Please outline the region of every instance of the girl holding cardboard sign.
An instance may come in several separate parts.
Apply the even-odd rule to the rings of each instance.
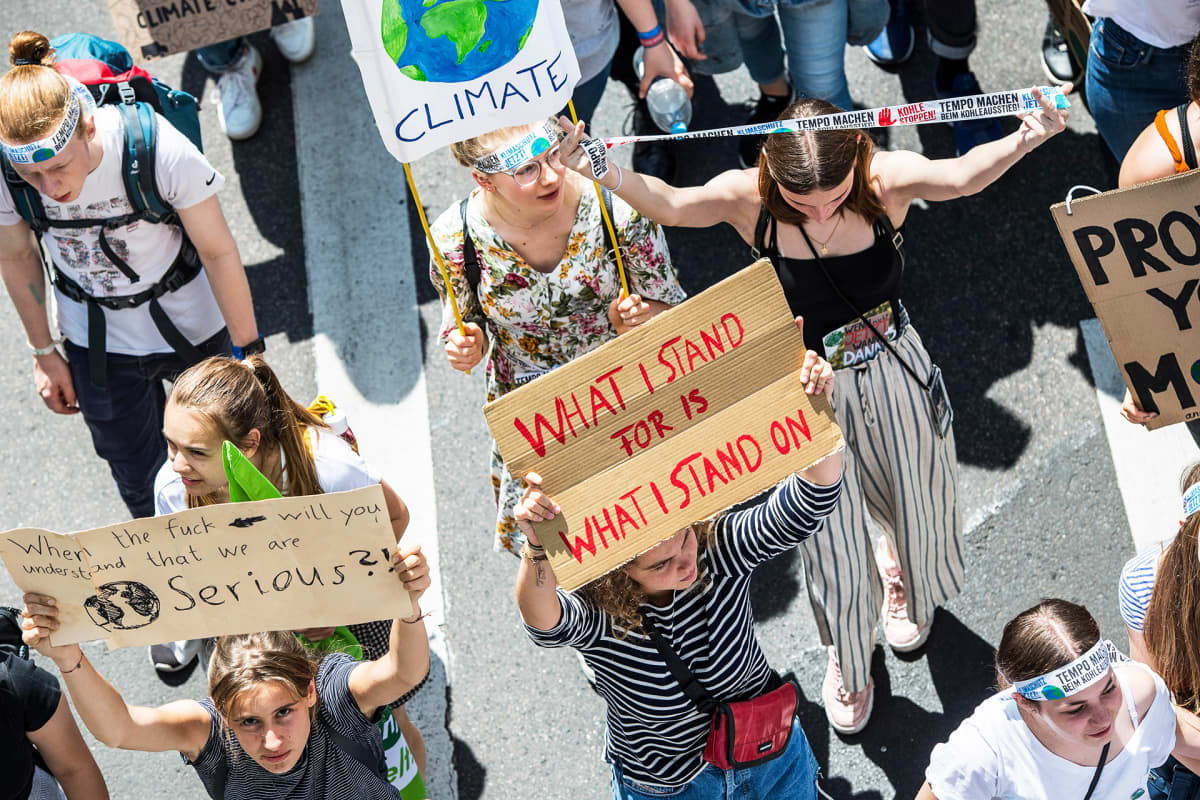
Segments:
[[[428,639],[417,602],[430,582],[428,565],[417,544],[393,552],[392,566],[413,600],[414,616],[392,621],[388,654],[372,661],[356,662],[349,654],[337,653],[320,658],[304,648],[291,632],[272,632],[220,637],[209,672],[209,696],[202,701],[182,700],[155,707],[130,706],[76,645],[51,646],[50,635],[58,626],[58,609],[53,598],[26,593],[22,624],[24,641],[57,664],[81,719],[97,739],[112,747],[153,752],[176,750],[196,769],[209,794],[216,800],[271,797],[280,800],[339,800],[346,797],[398,800],[401,794],[378,771],[384,754],[378,727],[372,720],[381,707],[409,690],[429,671]]]
[[[185,371],[174,384],[164,412],[164,431],[170,457],[160,470],[155,483],[155,508],[158,515],[230,501],[229,481],[222,463],[222,442],[230,441],[279,492],[290,497],[351,490],[377,484],[382,487],[394,536],[398,543],[408,524],[409,511],[394,489],[347,443],[317,416],[288,395],[270,366],[258,355],[240,361],[226,357],[212,357]],[[369,661],[386,655],[391,624],[384,620],[348,626]],[[421,771],[425,766],[425,749],[421,734],[405,713],[404,703],[410,693],[389,699],[396,721]],[[199,640],[155,645],[150,651],[156,666],[164,661],[187,662],[202,648]],[[318,643],[334,634],[333,628],[299,630],[309,640]]]
[[[836,504],[841,490],[842,451],[780,483],[766,503],[691,524],[624,566],[571,594],[561,591],[531,522],[552,519],[560,509],[541,491],[539,475],[525,475],[528,486],[514,513],[526,537],[515,590],[528,635],[541,647],[574,646],[595,673],[595,687],[607,704],[606,760],[612,764],[614,799],[634,800],[668,794],[681,800],[727,798],[730,785],[746,800],[806,800],[817,797],[817,764],[794,714],[798,695],[770,669],[755,638],[749,600],[749,582],[755,567],[816,533]],[[809,393],[833,394],[832,368],[810,349],[799,374]],[[760,712],[752,722],[744,713],[748,707]],[[774,720],[770,730],[755,725],[763,719]]]
[[[822,695],[831,725],[841,733],[854,733],[865,728],[874,705],[869,669],[879,618],[883,617],[887,642],[897,651],[914,651],[926,642],[935,609],[958,594],[963,580],[962,523],[957,504],[956,459],[949,403],[942,380],[900,302],[903,262],[901,227],[914,200],[947,200],[981,191],[1031,150],[1065,128],[1066,112],[1034,90],[1040,110],[1024,115],[1020,129],[1005,138],[976,147],[960,158],[934,161],[907,151],[877,152],[864,130],[824,130],[770,133],[755,169],[724,172],[701,187],[676,188],[654,178],[612,168],[603,180],[636,209],[664,225],[706,227],[724,222],[733,226],[748,244],[773,261],[793,312],[806,318],[806,346],[824,354],[836,369],[840,384],[835,411],[848,445],[845,492],[830,520],[830,534],[807,541],[803,547],[809,588],[822,641],[830,648]],[[581,144],[584,128],[576,126],[561,147],[563,162],[590,177],[591,163]],[[793,103],[780,118],[814,117],[839,111],[827,102],[809,99]],[[893,542],[874,554],[868,516],[884,526]]]
[[[468,371],[487,357],[487,400],[492,400],[585,353],[686,298],[673,269],[662,228],[605,191],[604,207],[589,183],[565,169],[559,158],[562,129],[552,119],[527,125],[500,129],[450,146],[457,161],[470,169],[479,189],[444,212],[432,225],[432,235],[443,255],[464,324],[461,332],[439,268],[433,264],[430,277],[444,304],[440,336],[452,368]],[[494,547],[518,553],[522,537],[511,511],[522,493],[519,481],[514,481],[493,442],[491,453],[491,478],[497,506]],[[607,206],[629,281],[629,294],[624,296],[602,210]]]

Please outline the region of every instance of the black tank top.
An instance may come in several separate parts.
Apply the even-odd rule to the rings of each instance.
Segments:
[[[763,207],[755,231],[755,248],[761,256],[769,259],[774,266],[792,313],[805,318],[804,335],[806,347],[823,354],[823,339],[829,333],[857,319],[856,313],[838,296],[814,259],[799,259],[781,256],[777,243],[777,223]],[[899,299],[904,261],[901,236],[884,213],[874,221],[875,240],[871,246],[857,253],[823,257],[822,262],[839,289],[858,311],[867,314],[885,302],[890,302],[900,328],[907,322]]]

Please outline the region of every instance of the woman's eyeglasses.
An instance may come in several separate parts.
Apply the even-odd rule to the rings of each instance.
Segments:
[[[543,165],[547,165],[552,169],[562,169],[559,150],[561,148],[557,145],[537,158],[505,173],[511,176],[519,186],[527,186],[536,183],[541,177]]]

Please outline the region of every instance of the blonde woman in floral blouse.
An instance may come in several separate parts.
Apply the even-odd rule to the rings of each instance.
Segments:
[[[456,161],[470,169],[478,186],[467,200],[466,220],[479,262],[479,283],[473,292],[464,270],[463,223],[459,202],[447,209],[432,225],[434,238],[445,257],[467,333],[459,334],[438,267],[431,261],[431,278],[444,303],[440,337],[451,365],[458,370],[472,369],[487,355],[487,397],[489,401],[593,349],[686,298],[676,278],[662,228],[613,196],[614,220],[631,294],[622,301],[620,281],[606,236],[599,201],[591,183],[563,167],[557,156],[562,131],[554,121],[539,121],[529,125],[503,129],[452,146]],[[523,488],[506,470],[493,441],[491,456],[491,477],[498,507],[494,548],[518,552],[523,540],[512,513]]]

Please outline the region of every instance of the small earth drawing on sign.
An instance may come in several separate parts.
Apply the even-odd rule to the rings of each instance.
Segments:
[[[473,80],[507,64],[522,51],[537,16],[538,0],[386,0],[382,0],[381,35],[384,49],[403,74],[414,80],[447,83]]]
[[[83,603],[92,622],[104,630],[131,630],[143,627],[153,622],[160,616],[160,601],[154,592],[140,582],[123,580],[104,584],[98,587],[97,594],[91,596]]]

